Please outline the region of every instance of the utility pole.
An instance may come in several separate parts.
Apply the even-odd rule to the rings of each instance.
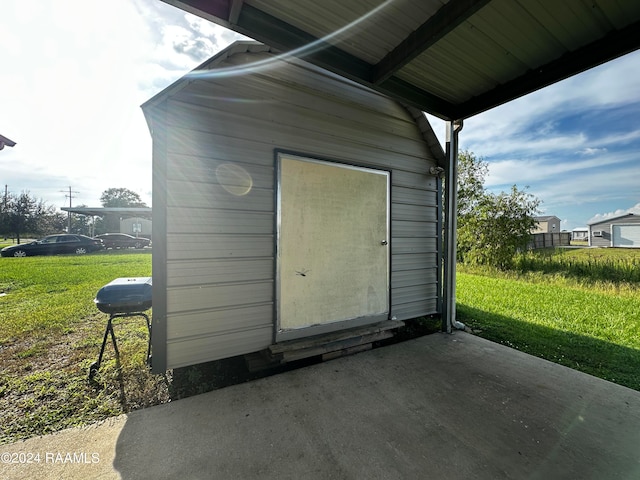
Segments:
[[[72,199],[76,197],[72,195],[80,193],[76,191],[72,191],[72,187],[70,185],[68,188],[68,195],[67,193],[64,197],[69,199],[69,208],[72,208]],[[68,215],[68,224],[67,233],[71,233],[71,213],[69,210]],[[61,190],[60,192],[66,193],[67,191],[65,190]]]
[[[5,184],[5,189],[3,203],[3,208],[1,213],[0,218],[4,224],[5,221],[8,217],[7,206],[8,208],[8,186],[9,185]],[[4,237],[6,240],[7,231],[3,231]],[[3,230],[8,226],[3,225]]]

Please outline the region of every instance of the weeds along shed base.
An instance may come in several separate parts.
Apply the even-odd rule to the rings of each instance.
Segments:
[[[444,166],[444,153],[423,113],[300,60],[280,56],[269,47],[255,42],[237,42],[142,105],[153,138],[153,353],[153,368],[155,372],[260,351],[297,339],[318,338],[357,327],[404,320],[440,312],[441,185],[433,167]]]

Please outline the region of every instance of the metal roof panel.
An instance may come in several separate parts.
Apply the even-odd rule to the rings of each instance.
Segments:
[[[361,59],[373,64],[380,60],[408,35],[415,30],[439,9],[447,1],[437,0],[424,0],[406,9],[406,4],[399,6],[396,2],[371,0],[363,0],[328,4],[314,0],[298,0],[294,2],[287,0],[253,0],[245,2],[290,24],[328,42]]]

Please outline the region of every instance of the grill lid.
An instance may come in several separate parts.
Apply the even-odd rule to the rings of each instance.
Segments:
[[[113,314],[118,313],[124,313],[141,312],[151,308],[152,302],[152,277],[127,277],[123,278],[117,278],[101,288],[95,297],[94,302],[99,310],[105,313]]]

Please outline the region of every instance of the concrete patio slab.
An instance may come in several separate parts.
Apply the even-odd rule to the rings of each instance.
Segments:
[[[204,478],[227,479],[274,478],[283,479],[595,479],[640,478],[640,393],[476,337],[462,332],[450,335],[436,334],[216,391],[125,415],[85,428],[77,428],[0,447],[2,461],[0,479],[200,479]]]

